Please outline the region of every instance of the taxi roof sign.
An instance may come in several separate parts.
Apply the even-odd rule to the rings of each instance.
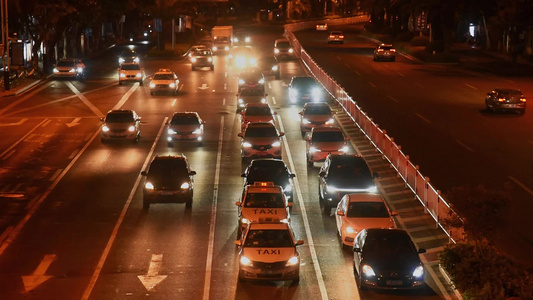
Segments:
[[[270,187],[274,186],[274,182],[254,182],[254,186]]]

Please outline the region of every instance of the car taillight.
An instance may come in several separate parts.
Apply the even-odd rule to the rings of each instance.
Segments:
[[[526,102],[526,98],[520,98],[520,102]]]
[[[330,35],[329,38],[334,38],[334,35]]]
[[[395,49],[391,49],[388,51],[392,52],[396,52],[396,50]]]
[[[385,50],[381,49],[378,49],[378,52],[383,52]]]
[[[339,38],[343,39],[345,37],[342,35],[340,35]]]
[[[498,98],[498,102],[504,102],[507,100],[504,98]]]

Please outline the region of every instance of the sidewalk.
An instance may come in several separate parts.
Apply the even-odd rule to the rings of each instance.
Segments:
[[[2,88],[1,90],[0,88],[0,98],[11,97],[15,97],[23,94],[29,91],[37,86],[41,83],[47,80],[46,79],[46,78],[41,79],[37,79],[25,78],[27,79],[23,79],[20,83],[13,87],[11,85],[10,90],[6,91]]]

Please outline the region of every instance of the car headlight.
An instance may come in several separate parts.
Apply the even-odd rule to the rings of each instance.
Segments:
[[[252,147],[252,144],[248,142],[244,142],[243,141],[242,146],[246,148]]]
[[[288,184],[289,185],[285,186],[284,191],[292,191],[292,185]]]
[[[174,134],[178,134],[176,133],[178,132],[172,129],[168,129],[167,132],[167,134],[172,134],[170,135]]]
[[[68,71],[72,73],[74,72],[77,71],[73,68]]]
[[[298,256],[294,256],[288,260],[286,264],[286,266],[292,266],[298,264],[299,260],[299,257]]]
[[[150,88],[155,88],[156,85],[154,83],[150,83]]]
[[[128,130],[128,131],[133,132],[136,130],[135,125],[134,127],[133,125],[129,127]]]
[[[120,73],[120,77],[122,78],[126,77],[126,74],[124,73]]]
[[[240,261],[241,264],[244,265],[252,265],[252,261],[246,257],[245,256],[241,256]]]
[[[191,62],[196,62],[197,61],[196,57],[192,57],[191,60]]]
[[[264,84],[265,80],[263,78],[259,80],[258,83],[260,84]]]
[[[225,51],[229,51],[229,46],[225,46],[224,50],[225,48]]]
[[[343,146],[342,148],[337,151],[341,152],[345,153],[348,152],[348,146]]]
[[[275,48],[274,51],[275,55],[276,54],[280,52],[279,49]]]
[[[245,84],[245,80],[241,79],[239,79],[238,84],[241,85]]]
[[[249,59],[250,66],[251,65],[256,65],[257,62],[255,58],[253,58]]]
[[[54,68],[53,71],[54,73],[58,73],[60,71],[56,68]]]
[[[180,187],[182,189],[189,189],[190,185],[188,182],[184,182]]]
[[[83,73],[83,68],[79,67],[77,69],[78,74],[79,73]]]
[[[302,120],[303,125],[304,124],[310,124],[311,123],[308,119],[304,118]]]
[[[241,98],[239,98],[238,101],[239,105],[240,104],[244,103],[243,99]]]
[[[369,276],[374,276],[376,275],[372,268],[368,265],[363,265],[362,269],[362,273],[365,274],[365,275],[371,277]]]
[[[267,99],[266,98],[262,98],[261,101],[261,103],[267,103]]]
[[[141,78],[142,77],[142,73],[137,73],[136,76],[137,78]]]
[[[277,71],[278,70],[278,66],[276,65],[275,64],[272,68],[273,71]]]
[[[375,185],[373,186],[372,186],[366,189],[367,192],[370,193],[377,193],[378,191],[378,189],[376,185]]]
[[[309,149],[309,150],[310,153],[314,153],[320,151],[320,150],[313,146],[312,145]]]
[[[104,132],[108,132],[110,130],[105,124],[102,128],[103,133]]]
[[[289,50],[289,53],[293,53],[294,51],[291,47]]]
[[[195,130],[191,133],[196,134],[201,134],[202,133],[202,129],[200,128],[199,128]]]
[[[313,88],[311,92],[311,93],[313,96],[314,97],[320,97],[322,94],[321,90],[319,89],[321,88]]]
[[[250,37],[246,37],[245,40],[246,44],[247,43],[251,42],[251,38]]]
[[[126,61],[122,58],[119,58],[118,61],[121,65],[123,63]]]
[[[351,227],[347,227],[346,230],[346,231],[348,234],[352,234],[356,233],[356,230],[355,229]]]
[[[328,184],[327,188],[327,192],[331,193],[335,193],[338,189],[333,186],[329,186]]]
[[[176,84],[175,83],[171,83],[170,82],[169,87],[174,88],[176,87]]]
[[[334,123],[334,119],[332,118],[325,122],[326,125],[330,125]]]
[[[242,218],[241,221],[242,224],[249,224],[250,222],[251,221],[245,218]]]
[[[208,62],[212,62],[213,58],[212,60],[212,57],[209,57],[208,60]]]
[[[213,51],[217,51],[218,47],[217,49],[217,46],[215,46],[211,49],[213,49]]]
[[[423,266],[419,266],[416,268],[415,269],[413,273],[413,277],[415,277],[419,278],[423,276],[424,274],[424,270]]]
[[[239,40],[236,36],[233,40],[235,40],[233,41],[237,43]]]
[[[275,141],[277,142],[272,143],[272,147],[279,147],[281,145],[280,141]]]
[[[145,189],[152,190],[154,189],[154,185],[150,182],[146,182],[145,185]]]
[[[136,63],[139,63],[140,61],[141,60],[137,57],[136,57],[132,60]]]

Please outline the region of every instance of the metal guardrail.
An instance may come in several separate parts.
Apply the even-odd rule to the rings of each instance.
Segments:
[[[457,215],[451,208],[449,204],[442,196],[440,192],[429,181],[429,177],[423,176],[418,167],[409,160],[409,156],[403,153],[400,146],[394,142],[394,139],[387,134],[386,130],[381,129],[357,104],[355,100],[310,57],[293,34],[294,31],[315,27],[318,23],[326,23],[330,25],[338,25],[359,23],[368,21],[368,16],[357,16],[353,17],[304,22],[285,25],[285,37],[289,39],[294,49],[308,69],[323,86],[340,105],[376,148],[391,165],[405,182],[407,187],[412,190],[416,197],[435,221],[437,225],[447,234],[452,243],[465,239],[464,228],[456,229],[445,228],[440,222],[452,215]]]

